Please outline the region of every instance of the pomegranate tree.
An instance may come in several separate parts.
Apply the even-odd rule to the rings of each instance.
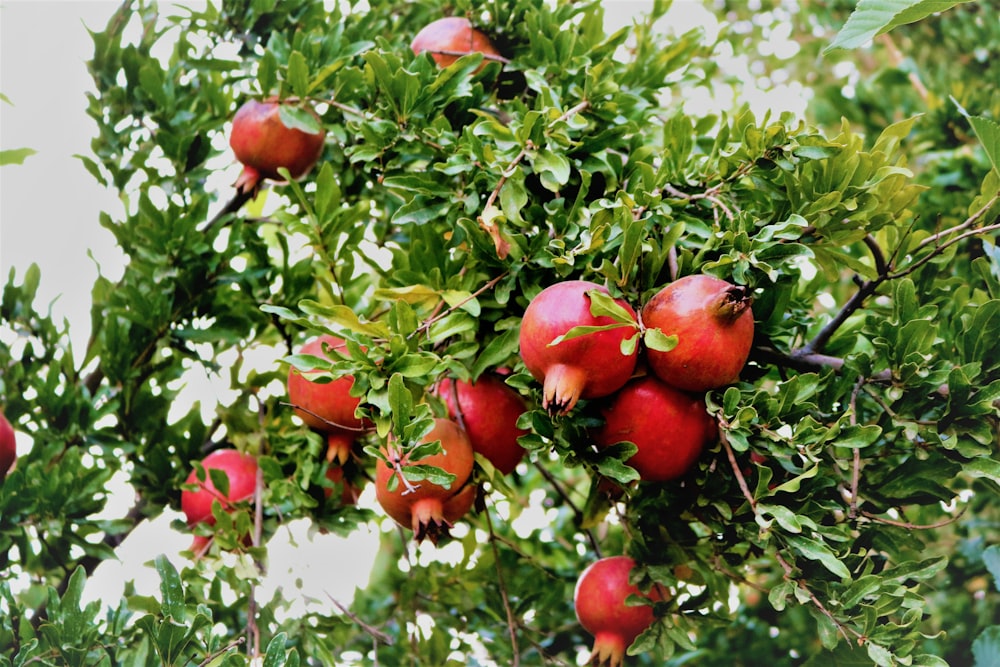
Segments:
[[[602,447],[629,440],[638,447],[638,451],[626,462],[636,470],[643,481],[660,482],[678,478],[690,469],[704,448],[717,434],[715,423],[707,412],[703,398],[680,391],[651,376],[632,379],[610,398],[601,410],[606,423],[595,433],[595,442]]]
[[[594,644],[589,663],[593,665],[606,665],[616,667],[622,665],[627,648],[654,620],[653,606],[647,604],[630,605],[625,602],[630,595],[642,596],[651,602],[669,599],[669,593],[656,586],[644,595],[629,579],[636,562],[631,558],[623,555],[603,558],[589,565],[581,574],[575,587],[574,604],[577,617],[584,629],[594,636]]]
[[[426,538],[435,544],[443,537],[447,536],[452,525],[470,510],[476,497],[475,486],[467,483],[471,477],[474,461],[473,448],[466,433],[458,424],[448,419],[437,418],[432,429],[421,439],[421,443],[441,442],[441,452],[411,460],[411,450],[405,452],[391,440],[383,451],[386,458],[377,460],[375,474],[376,499],[387,514],[399,524],[413,530],[415,539],[419,542]],[[455,479],[446,487],[426,480],[410,481],[404,475],[404,470],[412,465],[433,466],[453,475]]]
[[[503,474],[510,474],[527,452],[518,442],[518,438],[530,432],[516,426],[517,420],[527,409],[524,399],[497,375],[483,375],[472,383],[445,378],[438,384],[436,391],[443,399],[452,418],[457,420],[465,429],[474,450],[490,461],[495,468]]]
[[[310,108],[305,108],[306,113],[316,121],[317,131],[312,132],[296,127],[290,127],[283,121],[280,113],[282,102],[272,98],[264,101],[249,100],[238,109],[233,119],[230,140],[230,145],[236,157],[245,166],[235,185],[239,192],[255,193],[263,179],[281,180],[278,168],[285,167],[293,179],[299,179],[308,173],[322,154],[326,133],[319,124],[319,116]]]
[[[607,290],[596,283],[580,280],[570,280],[553,284],[543,290],[530,302],[523,316],[519,333],[520,355],[528,371],[538,380],[543,381],[543,407],[553,414],[565,414],[573,408],[580,398],[590,399],[610,395],[624,385],[633,373],[637,360],[637,350],[633,347],[629,352],[623,352],[623,343],[635,334],[635,329],[605,314],[592,315],[590,291],[595,289],[607,295]],[[560,339],[576,327],[596,327],[591,332],[576,337]],[[624,301],[616,298],[615,303],[634,319],[636,312]]]
[[[252,499],[255,494],[258,466],[255,456],[232,449],[220,449],[209,454],[201,462],[201,466],[204,470],[204,477],[200,478],[198,469],[193,469],[185,481],[185,485],[196,485],[196,490],[183,489],[181,493],[181,508],[190,527],[200,523],[214,525],[216,521],[213,511],[214,504],[218,503],[227,512],[232,510],[236,504]],[[220,490],[212,480],[212,470],[222,471],[228,480],[228,489]],[[200,551],[207,543],[207,539],[197,535],[192,546],[192,551]]]
[[[15,433],[12,426],[1,411],[0,413],[0,479],[4,478],[16,459],[16,440]]]
[[[410,44],[415,56],[428,51],[439,67],[446,67],[454,63],[459,57],[471,53],[480,52],[486,56],[499,57],[500,53],[486,35],[472,26],[469,20],[463,17],[445,17],[432,22],[419,31]],[[485,61],[477,70],[477,72],[485,66]]]
[[[361,399],[350,394],[354,381],[353,376],[348,375],[325,382],[327,374],[323,371],[301,371],[293,367],[289,373],[287,383],[288,398],[300,418],[311,428],[325,435],[327,439],[327,461],[339,463],[347,461],[356,440],[365,429],[371,426],[370,422],[355,415]],[[346,347],[344,341],[331,335],[323,335],[308,342],[300,348],[299,354],[326,357],[325,347],[336,351]]]
[[[665,382],[686,391],[704,391],[722,386],[736,381],[747,360],[753,340],[754,324],[749,289],[708,275],[689,275],[670,283],[651,298],[641,310],[643,324],[648,328],[656,328],[668,336],[677,336],[677,345],[669,353],[650,349],[647,358],[652,371]]]

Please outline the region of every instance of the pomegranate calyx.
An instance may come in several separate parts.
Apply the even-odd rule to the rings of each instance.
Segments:
[[[627,647],[622,637],[614,632],[598,632],[595,636],[593,650],[587,664],[599,667],[620,667],[623,663]]]
[[[715,308],[715,314],[719,321],[728,324],[735,322],[745,311],[751,307],[753,300],[752,294],[747,286],[737,285],[726,287],[722,292]]]
[[[543,390],[543,400],[542,407],[548,411],[550,415],[563,415],[569,412],[577,403],[583,391],[586,381],[586,373],[582,368],[565,364],[556,364],[549,367],[545,375]]]
[[[442,502],[436,498],[427,498],[415,502],[411,509],[412,515],[411,524],[415,540],[419,543],[428,538],[436,546],[441,539],[449,537],[453,524],[444,518],[444,510]]]
[[[238,194],[249,194],[251,199],[255,198],[259,191],[263,177],[257,169],[248,165],[245,165],[240,175],[234,183],[234,186]]]
[[[326,458],[327,462],[342,465],[350,459],[354,440],[353,436],[349,433],[337,432],[329,432],[327,435],[327,445]]]

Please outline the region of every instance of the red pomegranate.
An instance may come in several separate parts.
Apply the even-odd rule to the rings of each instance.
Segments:
[[[543,381],[543,407],[553,414],[564,414],[572,409],[580,398],[588,399],[610,395],[624,385],[633,373],[637,360],[637,350],[626,356],[621,350],[621,343],[636,333],[632,327],[626,326],[595,332],[551,345],[552,341],[575,327],[611,325],[615,323],[611,317],[604,315],[596,317],[590,311],[591,300],[586,293],[595,289],[607,293],[606,289],[595,283],[581,280],[571,280],[554,284],[546,288],[533,299],[524,313],[519,333],[520,353],[527,370],[537,379]],[[634,317],[634,310],[624,301],[619,299],[615,302]]]
[[[594,435],[595,442],[603,448],[625,440],[633,442],[639,449],[626,463],[636,469],[643,481],[660,482],[678,478],[690,469],[704,448],[717,434],[715,423],[706,411],[704,399],[680,391],[651,376],[632,379],[610,398],[601,411],[606,423]]]
[[[625,603],[628,596],[633,594],[642,596],[653,602],[669,599],[670,594],[656,586],[647,594],[641,593],[636,585],[629,583],[630,574],[636,564],[629,556],[613,556],[598,560],[587,567],[579,577],[574,594],[574,602],[577,618],[584,629],[594,636],[594,647],[589,660],[589,664],[616,667],[622,666],[627,647],[655,620],[652,605],[629,606]]]
[[[325,478],[336,485],[340,485],[341,491],[339,496],[341,505],[356,505],[360,494],[360,489],[353,484],[346,476],[342,466],[334,463],[328,465],[325,475]],[[324,489],[324,494],[326,498],[330,498],[335,490],[332,486]]]
[[[401,525],[412,529],[416,540],[420,542],[426,537],[436,544],[443,537],[448,536],[450,527],[470,510],[476,496],[474,484],[467,484],[473,470],[474,456],[471,444],[465,431],[453,421],[439,418],[435,420],[435,427],[421,440],[426,444],[440,439],[443,451],[411,462],[408,453],[402,453],[391,441],[384,450],[390,464],[380,458],[376,464],[375,479],[376,499],[388,515]],[[424,465],[433,466],[455,475],[455,479],[448,488],[427,481],[411,482],[402,478],[401,471],[409,465]],[[397,475],[396,487],[390,492],[389,480]]]
[[[371,423],[354,415],[360,403],[360,398],[350,395],[354,382],[353,376],[347,375],[328,382],[316,381],[325,374],[321,371],[300,371],[293,367],[289,373],[287,384],[289,401],[295,408],[296,414],[311,428],[326,435],[328,444],[326,457],[328,461],[342,463],[349,459],[354,442],[365,429],[371,427]],[[324,347],[335,350],[345,349],[346,345],[342,340],[330,335],[323,335],[308,342],[300,348],[299,354],[327,357]]]
[[[733,285],[723,280],[708,275],[690,275],[679,279],[663,288],[646,303],[642,310],[643,325],[649,328],[658,328],[667,336],[675,335],[679,338],[676,347],[668,352],[648,350],[647,358],[652,371],[665,382],[686,391],[704,391],[723,386],[736,381],[748,358],[753,339],[754,323],[749,292],[746,287]]]
[[[0,414],[0,481],[4,478],[16,459],[16,437],[13,427],[1,411]]]
[[[325,138],[325,130],[313,133],[286,126],[281,119],[279,111],[282,102],[273,98],[263,101],[249,100],[238,109],[233,119],[230,145],[236,157],[245,167],[235,185],[238,191],[254,194],[264,178],[278,180],[282,178],[277,171],[281,166],[287,168],[292,178],[299,179],[308,173],[322,154]],[[319,116],[311,109],[306,110],[319,122]]]
[[[203,459],[201,463],[205,470],[205,480],[199,480],[197,469],[191,471],[185,483],[198,485],[197,490],[181,490],[181,509],[186,516],[188,525],[193,526],[199,523],[216,524],[212,510],[214,502],[218,502],[224,510],[230,511],[235,504],[252,499],[255,493],[258,465],[254,456],[231,449],[221,449],[211,453]],[[224,494],[216,487],[212,480],[210,470],[220,470],[226,474],[229,485],[228,492]],[[197,535],[191,549],[197,552],[203,550],[207,543],[207,539]]]
[[[417,33],[411,43],[411,49],[416,56],[428,50],[439,67],[446,67],[454,63],[460,56],[476,52],[480,52],[487,56],[501,56],[487,36],[472,26],[469,20],[463,17],[446,17],[430,23]],[[485,66],[486,61],[476,70],[477,72]]]
[[[503,474],[511,473],[527,452],[516,440],[530,431],[517,428],[516,421],[528,408],[521,396],[497,375],[483,375],[473,383],[443,378],[435,390],[444,400],[450,416],[458,421],[465,429],[474,451],[484,456]]]

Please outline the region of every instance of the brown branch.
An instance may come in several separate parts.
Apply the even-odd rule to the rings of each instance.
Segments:
[[[199,664],[199,667],[206,667],[218,658],[229,651],[237,647],[245,641],[245,637],[237,637],[225,646],[212,653],[207,655]]]
[[[435,313],[418,327],[415,331],[410,333],[406,338],[409,338],[421,331],[429,332],[431,326],[449,315],[495,286],[499,282],[510,273],[506,270],[492,279],[491,279],[477,290],[442,312],[440,312],[440,304],[444,303],[443,298],[435,310]]]
[[[535,467],[556,491],[573,512],[575,517],[582,523],[583,513],[576,505],[569,496],[565,490],[545,467],[536,461]],[[591,545],[591,546],[598,558],[602,557],[599,543],[592,531],[588,529],[583,531]]]
[[[860,459],[860,449],[854,446],[853,451],[851,497],[849,512],[849,516],[852,520],[857,516],[859,493],[861,460]],[[860,392],[866,383],[866,380],[863,376],[858,378],[852,391],[849,402],[850,423],[853,427],[857,425],[857,399]]]
[[[358,625],[377,642],[390,646],[394,644],[393,637],[377,629],[364,621],[345,606],[326,592],[327,597],[338,609],[342,613]]]
[[[866,511],[862,511],[862,515],[874,522],[904,528],[910,530],[922,530],[939,528],[948,525],[957,521],[963,516],[968,508],[968,504],[956,515],[934,523],[921,525],[908,522],[897,521],[880,517],[872,513]]]
[[[897,46],[889,33],[883,33],[879,38],[888,51],[890,61],[895,68],[900,69],[904,61],[904,57]],[[930,93],[915,70],[908,70],[907,76],[911,84],[926,105],[929,101]]]
[[[756,502],[743,475],[733,449],[726,434],[729,425],[721,416],[717,418],[719,429],[718,428],[719,439],[725,450],[728,459],[732,468],[738,484],[752,510],[756,515]]]
[[[278,403],[281,406],[291,407],[296,410],[299,410],[307,414],[320,420],[329,426],[346,431],[362,433],[372,430],[372,428],[348,426],[330,420],[316,413],[309,409],[294,403],[282,401]]]
[[[808,356],[821,351],[833,335],[853,313],[861,307],[867,298],[873,294],[883,282],[901,278],[914,272],[953,245],[967,238],[1000,229],[1000,223],[969,229],[980,219],[1000,200],[1000,193],[997,193],[982,207],[960,224],[924,239],[917,247],[916,251],[936,243],[933,251],[917,260],[904,269],[893,272],[892,261],[886,261],[883,253],[872,237],[866,235],[864,242],[872,252],[876,267],[880,271],[876,278],[861,283],[858,290],[833,318],[812,340],[797,350],[790,353],[792,357]],[[941,239],[962,230],[968,230],[941,243]]]
[[[935,257],[941,254],[949,247],[967,238],[973,237],[987,232],[1000,230],[1000,223],[994,224],[969,230],[935,247],[932,252],[916,261],[905,269],[888,275],[887,279],[895,279],[903,277],[912,273],[930,261]]]
[[[484,216],[487,211],[493,207],[501,190],[518,165],[527,155],[529,150],[533,150],[536,146],[528,139],[522,149],[508,165],[501,174],[497,184],[489,196],[483,208],[483,212],[477,218],[480,227],[490,235],[494,242],[497,254],[500,259],[505,259],[509,253],[511,244],[501,237],[499,228],[492,219],[487,221]]]
[[[775,551],[775,558],[784,570],[784,580],[792,583],[805,592],[816,607],[826,616],[830,619],[845,638],[850,641],[850,637],[848,631],[856,637],[858,641],[863,643],[865,639],[863,635],[857,631],[846,626],[837,619],[808,587],[805,583],[794,576],[794,569],[784,558],[779,551]]]
[[[488,507],[485,513],[490,536],[490,542],[502,601],[506,616],[511,643],[513,660],[512,667],[520,667],[520,653],[518,648],[517,633],[518,624],[510,604],[502,571],[499,552],[496,542],[496,536],[491,516]],[[457,405],[457,394],[455,397]]]

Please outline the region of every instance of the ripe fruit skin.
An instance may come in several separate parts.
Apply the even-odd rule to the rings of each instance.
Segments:
[[[626,463],[638,471],[643,481],[660,482],[678,478],[690,469],[704,448],[717,434],[716,425],[706,411],[706,405],[703,399],[675,389],[653,376],[646,376],[632,380],[612,396],[602,410],[606,423],[594,435],[597,446],[606,447],[621,441],[632,441],[639,449]]]
[[[438,385],[436,392],[445,402],[450,416],[458,421],[465,429],[474,451],[481,454],[492,463],[495,468],[503,474],[511,473],[527,452],[516,439],[530,432],[516,427],[517,419],[527,410],[526,401],[497,375],[481,375],[474,384],[445,378]]]
[[[622,664],[627,648],[654,620],[653,608],[649,605],[629,606],[625,602],[630,594],[641,595],[654,602],[670,598],[656,586],[647,594],[641,593],[637,587],[629,583],[629,576],[636,563],[629,556],[612,556],[595,561],[582,572],[577,582],[574,594],[574,604],[578,622],[595,638],[593,651],[589,660],[590,664],[618,667]]]
[[[590,299],[585,292],[595,289],[607,293],[606,289],[595,283],[578,279],[552,284],[535,297],[527,307],[522,320],[519,337],[521,357],[528,371],[538,380],[543,381],[543,408],[554,414],[564,414],[571,410],[580,398],[588,399],[610,395],[623,386],[633,373],[637,360],[637,349],[627,356],[621,353],[620,344],[635,333],[632,327],[622,326],[577,337],[549,347],[551,341],[576,326],[602,326],[616,323],[608,316],[594,317],[590,311]],[[634,310],[619,298],[617,303],[634,317]]]
[[[679,279],[663,288],[646,303],[642,310],[643,324],[649,328],[659,328],[666,336],[675,335],[679,338],[676,347],[667,353],[649,349],[647,357],[650,368],[660,379],[680,389],[696,392],[717,388],[736,381],[747,360],[753,342],[754,322],[750,305],[752,300],[747,289],[708,275],[690,275]]]
[[[293,179],[299,179],[308,173],[322,154],[325,138],[325,129],[315,134],[284,126],[279,114],[280,102],[274,98],[263,101],[249,100],[240,107],[233,118],[230,145],[236,157],[244,166],[244,170],[236,184],[237,191],[254,193],[263,179],[279,180],[278,167],[286,167]],[[318,117],[310,108],[309,113],[319,121]]]
[[[4,478],[16,459],[16,439],[14,429],[1,411],[0,414],[0,481]]]
[[[438,467],[456,476],[448,489],[423,479],[416,483],[398,478],[394,490],[389,491],[388,482],[400,470],[411,464],[407,454],[402,454],[392,441],[383,450],[393,467],[381,459],[377,460],[375,473],[376,499],[388,515],[401,525],[412,529],[416,540],[420,543],[426,536],[436,545],[441,537],[447,536],[451,525],[470,509],[475,499],[475,486],[466,483],[472,474],[474,459],[472,446],[465,431],[456,423],[447,419],[437,418],[433,429],[421,441],[426,443],[440,440],[443,451],[420,459],[411,463]]]
[[[463,55],[476,52],[491,56],[501,56],[487,35],[472,27],[469,20],[463,17],[446,17],[430,23],[417,33],[411,43],[413,54],[418,55],[425,51],[430,51],[432,57],[439,66],[443,68],[453,64],[460,56],[441,52],[459,53]],[[481,70],[486,64],[485,60],[476,71]]]
[[[289,373],[287,384],[289,402],[294,406],[296,414],[311,428],[327,436],[328,446],[326,457],[328,461],[342,463],[348,460],[353,444],[363,430],[372,425],[354,415],[360,403],[360,398],[349,395],[354,383],[353,376],[348,375],[323,383],[310,379],[323,375],[322,371],[300,371],[292,367]],[[300,348],[299,353],[323,358],[327,356],[324,351],[324,345],[335,350],[346,348],[346,344],[340,339],[330,335],[323,335],[308,342]]]
[[[196,484],[200,487],[195,491],[181,490],[181,509],[186,516],[188,525],[193,526],[198,523],[215,524],[215,518],[212,512],[213,503],[217,501],[228,511],[235,504],[252,498],[255,492],[258,467],[255,456],[232,449],[221,449],[211,453],[201,461],[206,473],[204,481],[199,480],[195,468],[186,479],[186,484]],[[214,486],[209,471],[213,469],[224,471],[229,479],[228,493],[224,495]],[[192,550],[199,551],[198,546],[204,546],[206,540],[196,538]]]

